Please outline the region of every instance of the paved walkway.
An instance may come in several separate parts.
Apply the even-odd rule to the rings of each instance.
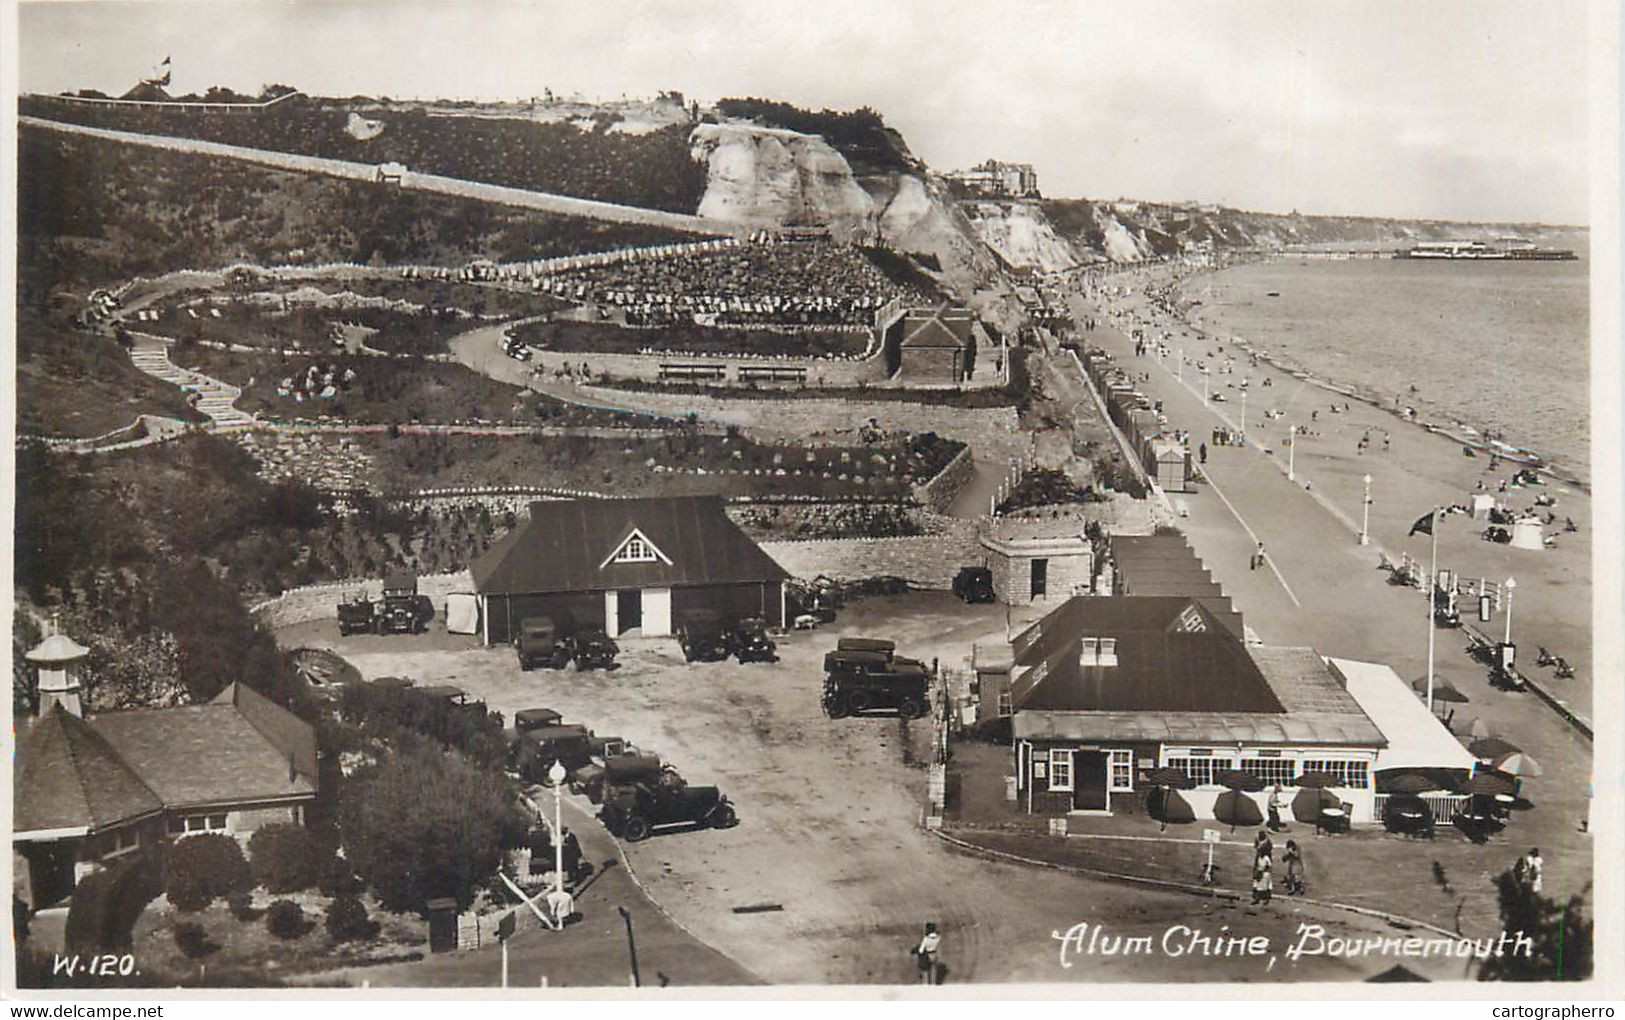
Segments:
[[[135,343],[130,355],[132,363],[141,371],[153,377],[180,387],[185,394],[197,394],[192,406],[209,418],[211,430],[248,427],[256,423],[253,416],[236,408],[234,403],[241,395],[241,389],[202,373],[175,365],[169,358],[169,344],[159,338],[144,334],[135,334]]]

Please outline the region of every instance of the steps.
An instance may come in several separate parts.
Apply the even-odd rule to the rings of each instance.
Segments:
[[[196,371],[176,366],[168,357],[169,344],[160,338],[138,333],[130,355],[132,364],[145,374],[177,386],[187,395],[192,406],[209,418],[211,431],[250,427],[256,423],[253,416],[236,408],[234,403],[241,395],[241,389]]]

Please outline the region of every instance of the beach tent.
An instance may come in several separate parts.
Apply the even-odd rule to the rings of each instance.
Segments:
[[[473,593],[460,592],[448,594],[446,605],[446,625],[448,633],[465,634],[475,634],[479,632],[479,616],[478,597]]]

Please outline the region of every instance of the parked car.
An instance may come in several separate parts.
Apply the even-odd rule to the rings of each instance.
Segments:
[[[578,768],[591,762],[590,747],[591,731],[580,725],[555,724],[519,731],[509,750],[509,768],[528,782],[548,782],[548,774],[555,761],[563,764],[566,769]]]
[[[924,662],[896,655],[893,642],[843,638],[837,649],[826,654],[824,664],[826,676],[821,703],[825,714],[834,719],[856,715],[875,709],[894,709],[902,718],[919,718],[927,713],[929,674]]]
[[[433,604],[429,597],[418,592],[416,575],[408,572],[402,572],[390,576],[385,582],[382,603],[378,610],[376,626],[379,633],[422,633],[434,616]]]
[[[992,603],[996,597],[994,588],[992,571],[986,566],[964,566],[957,572],[952,585],[953,594],[966,603]]]
[[[737,813],[727,798],[714,786],[690,786],[668,765],[652,777],[640,774],[628,780],[606,775],[600,818],[612,834],[634,843],[647,838],[655,828],[676,825],[723,828],[737,824]]]
[[[596,628],[587,628],[579,632],[574,639],[574,657],[577,670],[587,670],[597,668],[609,669],[615,667],[615,659],[619,652],[618,646],[603,630]]]
[[[338,623],[340,634],[346,636],[357,633],[375,633],[377,629],[377,604],[363,593],[357,594],[340,602],[337,611]]]
[[[731,643],[733,652],[739,662],[776,662],[778,658],[775,643],[769,635],[766,621],[758,617],[748,617],[739,621],[731,635]]]
[[[677,632],[678,641],[686,661],[720,661],[729,657],[731,650],[729,631],[722,614],[709,611],[692,611],[684,615]]]
[[[554,620],[549,616],[526,617],[521,622],[513,640],[521,670],[527,671],[539,664],[555,669],[561,669],[572,661],[574,654],[574,643],[569,637],[559,634]]]

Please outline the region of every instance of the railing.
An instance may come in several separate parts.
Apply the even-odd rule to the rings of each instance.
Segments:
[[[1436,792],[1419,794],[1419,798],[1429,807],[1436,824],[1453,824],[1470,799],[1467,795]],[[1387,804],[1392,794],[1379,793],[1374,795],[1374,817],[1379,822],[1384,818]]]

